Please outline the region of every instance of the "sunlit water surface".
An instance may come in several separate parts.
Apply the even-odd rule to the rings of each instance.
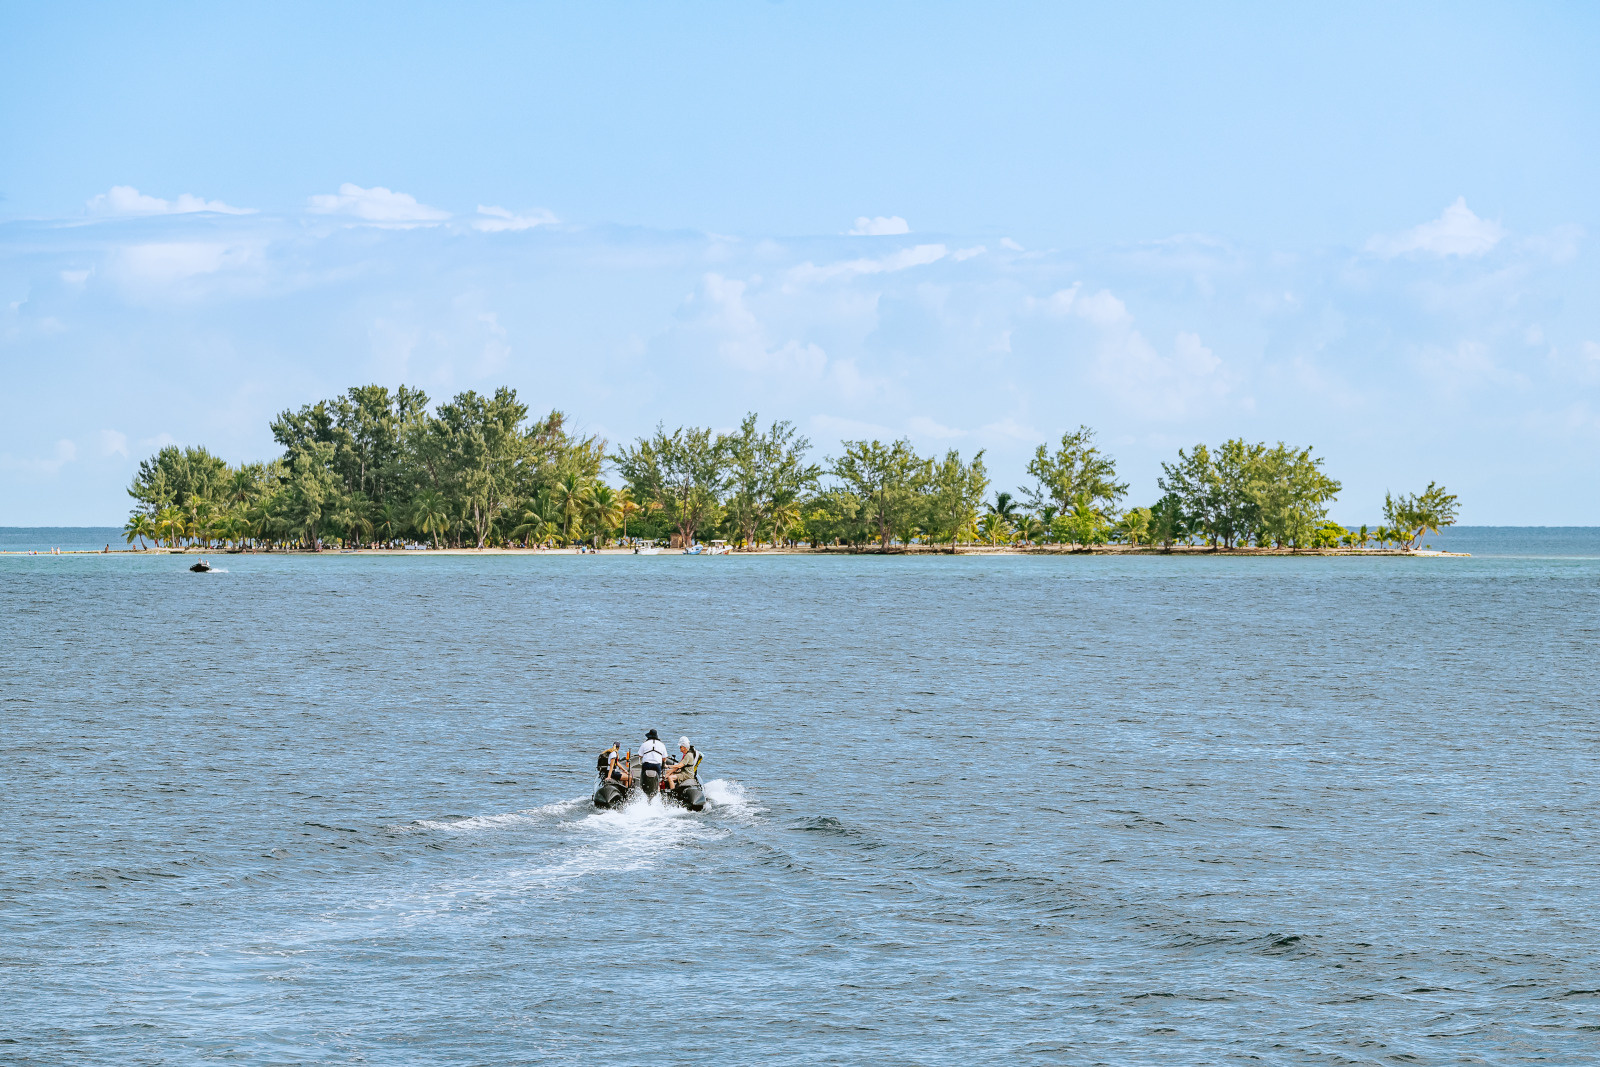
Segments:
[[[1451,559],[839,558],[225,556],[226,573],[192,575],[181,556],[0,558],[0,1043],[3,1063],[954,1063],[1573,1063],[1600,1060],[1600,939],[1595,845],[1600,538],[1575,551]],[[588,800],[595,751],[653,728],[702,746],[713,807],[701,815],[644,806],[597,814]]]

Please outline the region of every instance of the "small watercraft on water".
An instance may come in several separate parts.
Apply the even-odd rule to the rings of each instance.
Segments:
[[[212,568],[208,561],[202,559],[189,568],[191,572],[201,572],[199,573],[209,572]]]
[[[694,763],[687,773],[676,778],[676,784],[670,787],[658,780],[654,771],[646,775],[633,753],[617,753],[613,748],[601,753],[597,761],[598,782],[592,798],[595,807],[602,810],[616,810],[624,807],[642,793],[648,801],[658,796],[665,803],[671,803],[694,812],[704,811],[708,802],[703,789],[696,776],[700,759],[698,752],[694,753]]]

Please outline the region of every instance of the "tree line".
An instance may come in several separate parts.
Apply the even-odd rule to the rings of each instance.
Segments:
[[[1340,488],[1311,449],[1234,440],[1180,450],[1157,482],[1163,495],[1149,506],[1124,507],[1128,487],[1088,426],[1064,433],[1058,443],[1038,446],[1027,468],[1032,486],[992,495],[983,453],[920,455],[908,440],[844,440],[835,454],[814,463],[810,440],[784,419],[763,426],[752,413],[730,434],[697,427],[665,428],[613,449],[605,439],[575,431],[559,409],[535,418],[509,387],[487,395],[468,390],[433,408],[422,390],[371,385],[278,415],[270,429],[283,454],[270,462],[230,465],[203,447],[166,447],[141,462],[129,490],[136,503],[125,528],[128,543],[310,549],[418,544],[436,547],[563,546],[662,539],[678,545],[716,538],[738,545],[866,545],[1057,544],[1088,548],[1101,544],[1318,547],[1416,544],[1424,533],[1455,522],[1456,497],[1432,483],[1420,494],[1386,497],[1384,526],[1351,530],[1326,518]]]

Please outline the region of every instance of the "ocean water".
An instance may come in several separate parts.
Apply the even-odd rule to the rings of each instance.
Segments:
[[[1153,1064],[1578,1063],[1600,1060],[1599,851],[1600,545],[1578,533],[1579,552],[1534,547],[1460,559],[228,556],[207,576],[173,556],[0,557],[0,1060],[8,1064],[1063,1063]],[[598,814],[589,802],[595,752],[653,727],[701,746],[712,807],[701,816],[644,805]]]

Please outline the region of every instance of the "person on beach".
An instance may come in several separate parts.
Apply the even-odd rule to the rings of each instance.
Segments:
[[[680,759],[667,770],[666,784],[668,789],[673,789],[686,782],[697,780],[698,767],[703,757],[694,747],[685,735],[679,740]]]
[[[667,750],[660,740],[656,730],[650,729],[647,733],[639,754],[641,759],[641,785],[648,798],[655,795],[660,785],[663,769],[667,756]]]

